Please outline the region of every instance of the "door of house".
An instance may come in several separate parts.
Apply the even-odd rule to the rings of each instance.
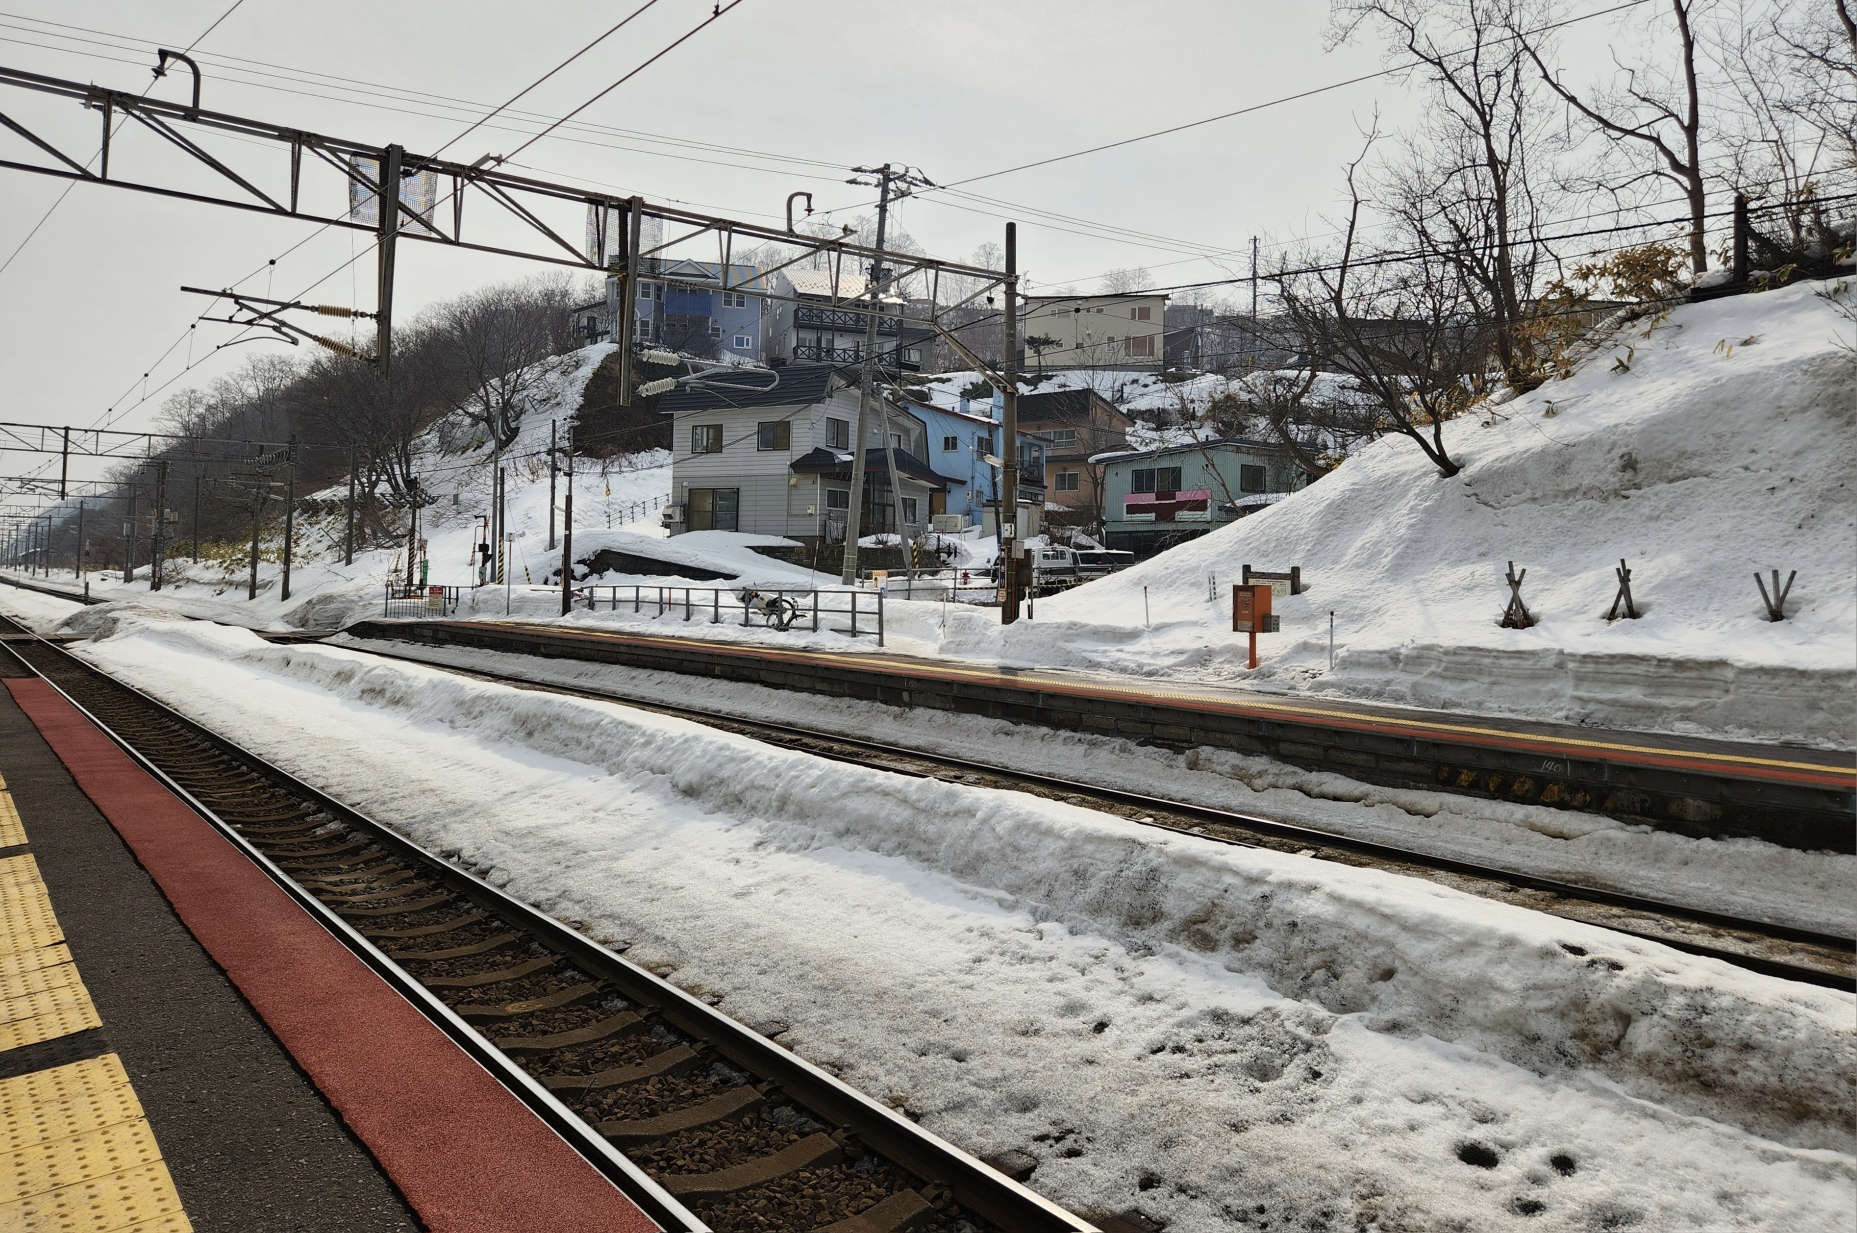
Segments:
[[[730,489],[689,488],[688,529],[692,531],[705,530],[738,531],[739,489]]]

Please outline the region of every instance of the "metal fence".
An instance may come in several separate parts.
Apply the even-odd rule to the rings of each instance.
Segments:
[[[450,615],[457,612],[460,600],[461,588],[454,586],[410,586],[389,584],[386,588],[383,616],[412,618]]]
[[[618,611],[629,605],[633,613],[650,613],[653,620],[669,615],[688,621],[703,618],[715,625],[726,620],[746,626],[757,624],[781,630],[804,627],[815,633],[823,628],[853,636],[875,636],[880,647],[885,644],[884,594],[851,589],[818,590],[762,588],[703,588],[683,586],[610,585],[578,588],[576,594],[585,598],[590,610]],[[823,618],[847,618],[849,625],[822,625]],[[765,601],[786,601],[792,605],[769,604]]]

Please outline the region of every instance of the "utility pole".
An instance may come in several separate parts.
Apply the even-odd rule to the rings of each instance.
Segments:
[[[354,547],[355,510],[358,460],[357,448],[351,444],[350,457],[350,469],[346,513],[346,532],[344,564],[350,567],[353,563]]]
[[[135,539],[135,501],[137,485],[132,482],[129,486],[128,518],[124,525],[125,556],[123,581],[125,585],[132,583]]]
[[[866,321],[859,407],[852,449],[852,475],[841,567],[841,585],[855,585],[858,575],[858,548],[862,530],[861,519],[866,479],[866,461],[871,423],[871,410],[874,388],[880,297],[885,271],[880,259],[875,259],[869,273],[869,314]],[[884,247],[893,170],[887,162],[878,169],[854,168],[861,175],[875,175],[880,193],[874,247],[879,250]],[[889,459],[887,434],[881,443]],[[855,176],[849,183],[860,183]]]
[[[156,491],[153,529],[151,535],[151,591],[158,591],[162,585],[163,553],[163,532],[165,528],[165,505],[166,487],[170,460],[162,459],[157,462]]]
[[[1005,559],[1002,564],[1001,575],[1004,585],[1001,624],[1015,623],[1019,614],[1019,598],[1016,560],[1013,553],[1017,545],[1017,499],[1019,475],[1017,398],[1018,362],[1017,317],[1016,223],[1007,222],[1005,232],[1005,277],[1001,285],[1003,308],[1003,342],[1002,351],[1004,383],[1001,392],[1003,450],[999,522]]]
[[[286,506],[285,533],[280,592],[280,601],[287,601],[290,597],[290,592],[294,529],[294,488],[295,438],[293,433],[287,447],[286,470]]]
[[[1258,237],[1254,236],[1251,239],[1251,259],[1250,263],[1251,285],[1251,321],[1253,329],[1253,344],[1256,345],[1255,329],[1257,324],[1258,310]]]
[[[74,569],[82,580],[86,598],[88,597],[87,560],[86,546],[84,536],[85,502],[80,498],[77,522],[77,543],[75,554]]]
[[[379,228],[377,275],[377,310],[376,373],[382,381],[390,380],[390,357],[392,340],[391,319],[394,277],[395,247],[399,226],[399,192],[403,147],[389,144],[377,169],[380,177],[380,191],[378,199]]]
[[[258,588],[259,547],[260,523],[262,504],[269,484],[268,473],[260,471],[253,482],[252,533],[249,567],[248,602],[255,601]]]
[[[67,485],[70,442],[70,429],[67,425],[63,430],[63,445],[61,453],[61,468],[59,494],[60,500],[66,499],[67,491]]]
[[[549,457],[550,469],[550,493],[548,531],[548,548],[551,552],[556,547],[556,486],[558,467],[557,421],[551,419],[551,433]]]
[[[193,508],[192,528],[193,532],[193,546],[192,559],[197,564],[200,557],[200,513],[203,476],[197,472],[195,482],[195,498]]]
[[[410,591],[414,584],[416,556],[418,537],[419,495],[419,485],[416,476],[410,486],[410,504],[407,556],[406,588]]]
[[[571,547],[572,529],[572,503],[574,472],[570,466],[564,508],[561,573],[562,577],[561,615],[566,616],[571,612],[572,592],[572,551]]]

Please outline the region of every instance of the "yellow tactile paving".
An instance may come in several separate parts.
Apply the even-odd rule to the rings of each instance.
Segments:
[[[68,964],[42,973],[29,974],[28,980],[49,974],[52,978],[39,988],[12,997],[0,996],[0,1052],[100,1027],[101,1021],[73,965]],[[11,981],[0,981],[0,990]]]
[[[0,1230],[69,1233],[190,1233],[191,1227],[120,1059],[113,1053],[0,1080]],[[71,956],[34,859],[28,854],[0,860],[0,1052],[102,1026]],[[0,848],[27,842],[18,814],[0,780]]]
[[[61,943],[10,953],[0,952],[0,978],[71,962],[68,947]]]
[[[28,841],[15,805],[4,786],[4,781],[0,779],[0,848],[24,844]]]
[[[0,1080],[0,1111],[4,1111],[4,1138],[0,1138],[0,1152],[14,1153],[42,1141],[60,1140],[93,1129],[143,1118],[143,1113],[119,1058],[113,1053],[99,1057]]]

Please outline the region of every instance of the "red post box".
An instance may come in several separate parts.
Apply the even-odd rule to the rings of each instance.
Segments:
[[[1267,584],[1236,585],[1232,586],[1233,612],[1233,631],[1248,634],[1249,655],[1248,668],[1257,668],[1256,638],[1259,632],[1277,632],[1280,627],[1279,618],[1271,613],[1273,589]]]

